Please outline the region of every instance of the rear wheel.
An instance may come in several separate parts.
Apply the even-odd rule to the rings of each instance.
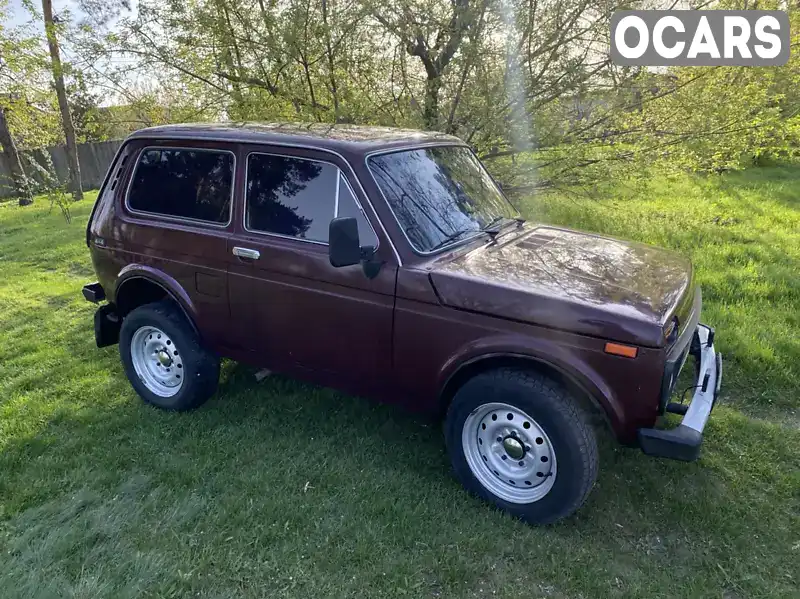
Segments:
[[[202,404],[216,391],[219,375],[219,358],[201,346],[198,337],[182,312],[171,301],[162,301],[141,306],[130,312],[123,321],[120,333],[120,352],[124,368],[133,387],[145,401],[163,409],[182,411],[194,408]]]
[[[546,524],[570,515],[583,504],[596,478],[598,466],[597,448],[594,433],[572,397],[557,383],[537,373],[513,369],[500,369],[478,375],[463,385],[456,394],[448,412],[445,429],[448,448],[455,473],[466,488],[500,508],[531,523]]]

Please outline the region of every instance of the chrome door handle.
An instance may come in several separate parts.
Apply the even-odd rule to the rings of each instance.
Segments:
[[[234,247],[232,251],[233,254],[238,257],[247,259],[256,260],[260,258],[260,252],[257,250],[247,248],[239,247]]]

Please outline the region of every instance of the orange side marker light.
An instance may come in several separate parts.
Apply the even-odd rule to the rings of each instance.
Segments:
[[[637,347],[608,342],[605,345],[605,352],[610,354],[617,355],[630,358],[635,358],[639,352]]]

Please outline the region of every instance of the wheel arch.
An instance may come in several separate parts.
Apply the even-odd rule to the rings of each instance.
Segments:
[[[492,353],[478,356],[464,361],[452,372],[443,385],[439,395],[439,417],[444,418],[455,394],[462,385],[472,378],[482,373],[502,368],[514,368],[532,371],[552,379],[563,386],[578,402],[581,408],[590,415],[601,417],[605,425],[612,433],[616,432],[613,414],[613,407],[608,400],[597,392],[591,390],[579,380],[577,376],[562,367],[540,357],[525,354],[511,353]]]
[[[147,267],[140,269],[126,267],[120,274],[115,290],[114,301],[118,314],[123,318],[134,309],[142,305],[166,299],[170,300],[178,306],[193,329],[195,333],[200,334],[195,321],[195,310],[191,299],[181,285],[171,277],[154,269]]]

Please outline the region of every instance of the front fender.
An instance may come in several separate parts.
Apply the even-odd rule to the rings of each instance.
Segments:
[[[599,340],[576,335],[571,343],[544,338],[537,338],[515,335],[498,335],[480,339],[465,345],[446,362],[439,373],[438,381],[441,392],[446,393],[452,381],[457,380],[460,374],[479,366],[484,361],[500,362],[504,359],[519,361],[529,361],[547,369],[552,369],[578,386],[604,410],[613,428],[618,431],[624,428],[625,412],[613,390],[592,364],[606,357],[603,353],[603,343]]]

